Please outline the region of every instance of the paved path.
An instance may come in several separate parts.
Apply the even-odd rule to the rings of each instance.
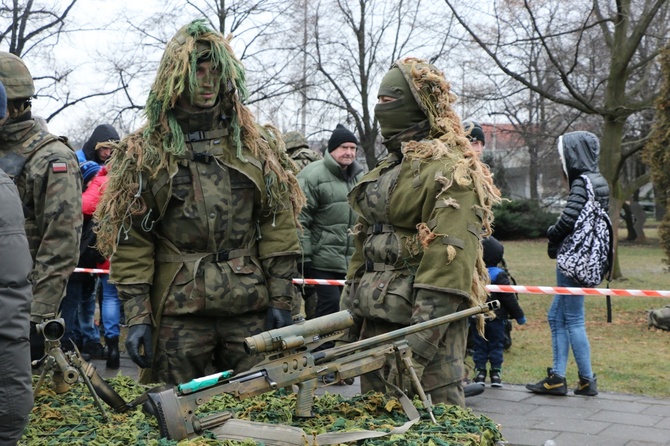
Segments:
[[[534,395],[522,386],[505,384],[503,388],[487,388],[483,394],[466,399],[466,405],[476,413],[486,415],[500,425],[507,446],[544,446],[551,439],[556,446],[670,446],[670,400],[641,396],[602,392],[597,397],[584,397],[571,395],[560,397]],[[123,352],[121,370],[107,370],[103,360],[92,360],[102,377],[116,376],[120,371],[123,375],[137,377],[137,369]],[[353,386],[333,386],[318,389],[317,393],[329,392],[352,396],[361,390],[357,379]]]

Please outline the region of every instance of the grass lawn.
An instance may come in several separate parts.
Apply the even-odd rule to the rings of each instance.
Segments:
[[[585,301],[587,331],[591,346],[593,371],[598,375],[599,390],[670,398],[670,386],[667,381],[667,368],[670,363],[670,332],[647,328],[647,310],[670,304],[670,298],[648,298],[612,296],[612,323],[607,323],[605,296],[587,296]],[[546,315],[552,299],[552,295],[520,294],[519,299],[528,320],[527,325],[519,326],[514,321],[514,329],[512,333],[513,345],[505,354],[503,369],[503,382],[521,384],[538,381],[546,376],[546,369],[552,365],[551,337]],[[620,229],[618,251],[622,277],[612,281],[610,288],[629,289],[670,290],[670,275],[663,260],[663,253],[658,243],[654,226],[645,230],[647,237],[645,243],[633,243],[622,240],[626,234],[625,228]],[[545,240],[528,241],[504,241],[505,257],[511,273],[519,285],[554,286],[556,282],[555,275],[555,261],[547,257]],[[574,388],[578,380],[575,362],[571,352],[567,370],[567,378],[570,389]],[[472,358],[468,358],[468,363],[472,367]],[[607,287],[605,282],[600,287]]]

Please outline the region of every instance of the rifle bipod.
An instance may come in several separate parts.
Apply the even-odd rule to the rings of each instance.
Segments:
[[[117,412],[123,412],[127,410],[126,403],[121,396],[104,381],[98,374],[94,365],[84,361],[77,347],[73,342],[74,350],[64,352],[61,347],[60,340],[65,331],[63,319],[49,319],[38,325],[37,330],[43,334],[45,339],[45,357],[33,362],[33,367],[42,367],[42,371],[33,391],[35,399],[48,373],[51,373],[53,389],[57,394],[65,393],[70,390],[72,384],[76,383],[81,377],[94,400],[95,404],[105,421],[109,420],[105,409],[101,402],[101,399]]]

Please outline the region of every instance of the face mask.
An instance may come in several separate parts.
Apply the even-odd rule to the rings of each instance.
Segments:
[[[375,116],[379,122],[382,135],[386,140],[405,130],[427,119],[426,115],[423,113],[411,92],[410,88],[401,71],[395,66],[385,75],[380,86],[378,96],[388,96],[398,98],[393,101],[384,103],[378,103],[374,108]]]

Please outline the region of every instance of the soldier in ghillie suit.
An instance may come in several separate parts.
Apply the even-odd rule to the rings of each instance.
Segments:
[[[117,286],[129,328],[126,347],[131,358],[142,369],[141,381],[179,383],[204,375],[212,365],[218,370],[234,369],[237,373],[253,366],[257,359],[244,353],[243,338],[292,323],[291,304],[295,291],[292,281],[296,274],[300,248],[297,235],[297,215],[304,200],[294,176],[285,169],[290,165],[278,130],[258,125],[249,109],[242,104],[248,97],[244,69],[224,37],[199,20],[182,27],[168,43],[146,103],[146,124],[120,141],[110,160],[108,185],[94,217],[99,221],[98,248],[111,256],[110,282]]]
[[[297,166],[298,171],[299,171],[312,162],[322,159],[322,155],[314,150],[310,149],[307,139],[299,132],[295,131],[292,131],[284,133],[283,138],[287,152],[289,156]]]
[[[456,99],[442,72],[422,60],[409,58],[395,62],[380,84],[375,112],[388,154],[372,171],[365,175],[349,195],[349,203],[360,216],[354,229],[356,246],[347,277],[347,285],[340,306],[352,311],[362,324],[359,338],[366,338],[459,311],[486,302],[487,271],[482,260],[481,234],[490,234],[493,215],[490,207],[500,200],[500,194],[493,184],[490,172],[478,159],[465,135],[459,118],[452,106]],[[468,326],[467,318],[453,323],[408,336],[407,340],[412,350],[414,367],[425,391],[432,396],[432,401],[465,406],[462,383]],[[385,381],[397,382],[395,359],[390,359],[381,375],[372,373],[362,376],[362,391],[385,391]],[[404,384],[412,382],[405,376]]]
[[[31,281],[33,285],[33,300],[31,306],[30,323],[31,359],[36,360],[44,356],[44,340],[42,335],[37,333],[36,326],[48,317],[55,317],[66,289],[66,283],[77,265],[83,219],[81,208],[81,176],[76,155],[65,138],[59,138],[45,131],[32,117],[31,98],[35,92],[32,76],[22,59],[12,53],[0,52],[0,78],[7,92],[7,120],[0,128],[0,169],[5,171],[17,186],[23,206],[25,221],[25,229],[33,262]]]

